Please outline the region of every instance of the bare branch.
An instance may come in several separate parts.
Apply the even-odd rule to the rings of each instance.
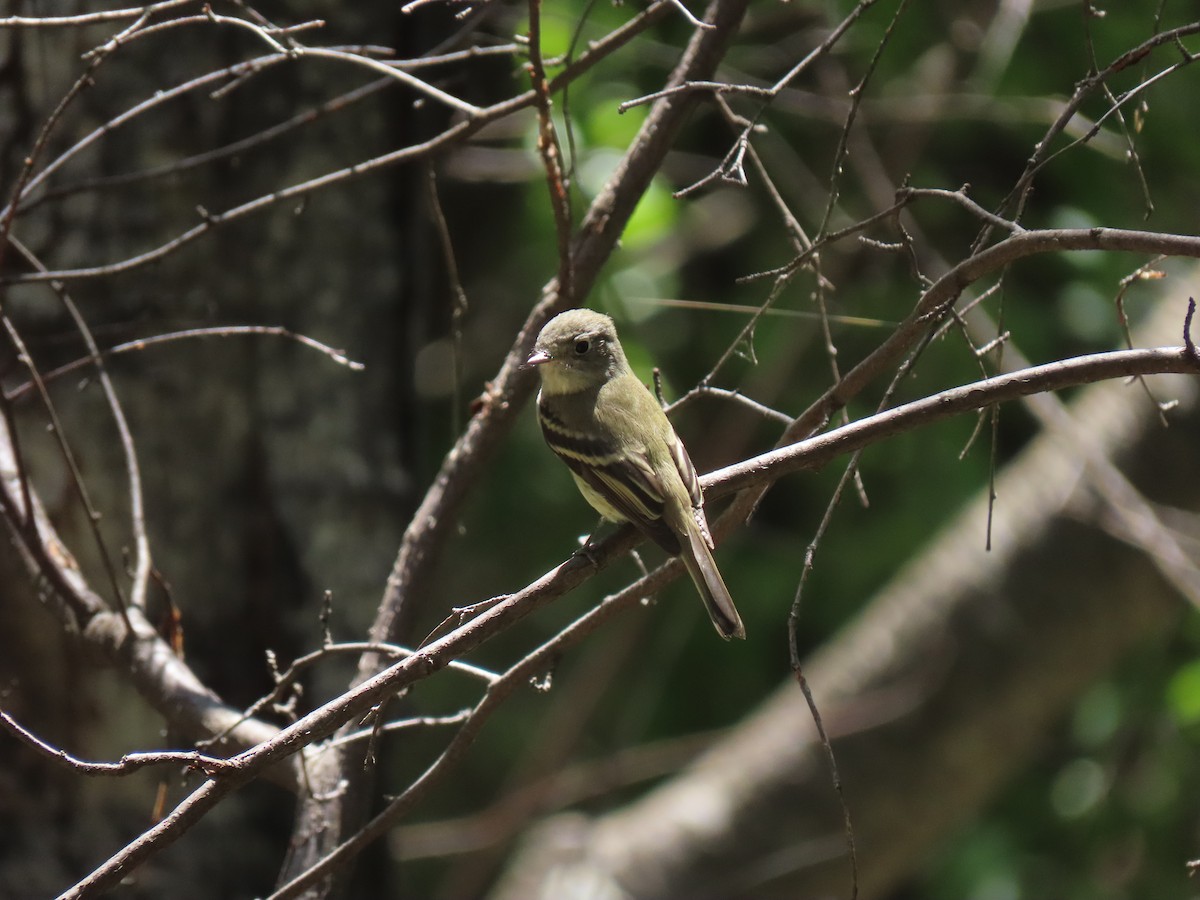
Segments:
[[[0,722],[24,743],[43,755],[75,771],[88,776],[122,776],[132,774],[150,766],[171,765],[200,770],[212,775],[219,772],[228,764],[224,759],[206,756],[196,751],[178,752],[142,752],[125,754],[118,762],[100,763],[81,760],[41,739],[22,726],[7,712],[0,710]]]
[[[344,351],[330,347],[306,335],[298,334],[280,326],[252,325],[228,325],[190,329],[136,339],[102,350],[98,350],[98,357],[102,360],[127,353],[138,352],[164,344],[185,340],[239,336],[272,336],[291,340],[317,351],[336,363],[356,372],[365,369],[364,365],[345,356]],[[43,374],[42,378],[46,383],[91,365],[94,358],[90,357],[70,362]],[[5,395],[10,400],[19,398],[33,389],[33,382],[25,382],[9,390]]]
[[[147,17],[163,10],[195,3],[197,0],[161,0],[161,2],[135,7],[68,16],[48,16],[28,17],[14,16],[0,18],[0,28],[31,28],[74,27]]]
[[[436,672],[498,633],[570,590],[629,550],[637,541],[628,526],[596,546],[591,561],[575,556],[482,614],[281,730],[276,736],[234,758],[221,779],[201,786],[159,825],[143,834],[72,890],[101,890],[175,839],[231,791],[252,779],[265,767],[330,734],[343,723],[368,711],[385,697]],[[1150,350],[1116,351],[1057,362],[963,386],[855,422],[834,431],[736,464],[701,478],[706,494],[714,497],[753,486],[762,490],[787,473],[818,467],[843,454],[860,450],[900,431],[1037,392],[1139,374],[1172,373],[1200,374],[1200,366],[1181,347]],[[369,826],[306,878],[318,878],[379,834],[458,759],[484,719],[515,687],[517,678],[535,675],[549,656],[575,644],[615,613],[632,606],[684,572],[676,558],[608,599],[533,653],[493,684],[437,762]],[[284,890],[299,890],[309,880],[291,882]]]
[[[201,212],[202,222],[163,244],[127,259],[105,265],[0,277],[0,285],[53,280],[65,281],[106,276],[129,271],[159,260],[200,238],[214,228],[262,211],[277,204],[366,175],[384,168],[429,156],[468,138],[489,124],[532,106],[537,98],[533,90],[495,104],[451,126],[432,138],[259,197],[220,213]],[[10,217],[22,199],[56,168],[105,133],[173,97],[233,74],[244,74],[291,59],[288,53],[263,57],[202,76],[176,88],[159,93],[114,119],[76,144],[25,184],[19,184],[13,200],[0,213],[0,217]],[[588,71],[600,61],[623,46],[667,13],[671,8],[669,0],[658,0],[650,8],[597,42],[550,81],[549,91],[556,91]]]
[[[720,470],[702,479],[706,490],[716,496],[750,487],[762,488],[762,477],[770,473],[769,481],[789,472],[820,467],[833,459],[914,427],[1025,396],[1108,379],[1165,373],[1200,374],[1200,368],[1182,347],[1110,352],[1081,356],[1020,370],[938,393],[853,422],[830,432],[795,443]]]

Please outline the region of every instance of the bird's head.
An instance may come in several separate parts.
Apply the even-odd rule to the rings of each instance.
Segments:
[[[627,365],[612,318],[589,309],[574,309],[561,313],[546,323],[536,340],[534,350],[526,362],[531,366],[537,367],[542,379],[543,391],[551,395],[574,393],[596,387],[623,372]]]

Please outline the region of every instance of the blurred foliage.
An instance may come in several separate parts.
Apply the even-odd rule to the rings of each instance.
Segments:
[[[903,896],[962,899],[1193,897],[1182,863],[1196,853],[1195,754],[1200,702],[1195,616],[1181,633],[1145,651],[1081,700],[1072,720],[1048,737],[1045,755],[980,818],[951,840]],[[871,140],[879,159],[846,161],[833,228],[876,210],[880,201],[862,188],[873,164],[894,183],[953,189],[969,182],[971,196],[988,208],[1003,201],[1038,141],[1094,58],[1101,67],[1152,30],[1151,10],[1121,4],[1090,20],[1073,4],[1037,6],[1009,61],[977,56],[995,10],[939,4],[906,11],[863,96],[857,128]],[[722,188],[676,201],[668,196],[717,164],[733,133],[702,103],[681,146],[649,193],[590,304],[616,316],[632,362],[647,381],[653,364],[662,368],[669,399],[704,374],[737,333],[741,316],[663,304],[664,299],[753,307],[764,300],[770,284],[735,280],[781,264],[793,255],[755,178],[748,192]],[[784,615],[794,595],[803,555],[840,472],[840,467],[786,480],[769,495],[751,526],[722,549],[719,558],[755,641],[749,646],[717,646],[687,588],[667,591],[636,628],[637,667],[616,683],[583,730],[578,753],[597,757],[623,746],[732,722],[786,674]],[[927,543],[932,530],[988,484],[990,426],[972,441],[973,421],[958,420],[899,437],[864,454],[865,507],[850,491],[823,542],[801,607],[802,643],[815,648]],[[1200,149],[1183,139],[1195,76],[1169,78],[1122,111],[1126,132],[1110,117],[1097,140],[1061,150],[1041,171],[1024,219],[1028,225],[1078,227],[1094,224],[1194,231]],[[564,556],[593,523],[563,469],[553,466],[529,415],[511,441],[476,506],[465,539],[485,584],[507,570],[514,586]],[[862,77],[895,5],[873,8],[835,53],[793,84],[762,118],[767,131],[755,141],[785,197],[811,234],[823,213],[835,145],[845,115],[848,79]],[[1048,255],[1014,267],[988,306],[1035,362],[1123,344],[1114,305],[1118,282],[1142,262],[1110,254]],[[813,303],[814,280],[805,272],[786,292],[753,338],[753,352],[736,355],[715,379],[785,411],[798,412],[830,382]],[[620,75],[573,89],[570,102],[578,210],[597,188],[632,133],[641,107],[615,116],[615,104],[657,84],[665,72],[643,47]],[[821,254],[831,313],[894,322],[911,306],[920,290],[905,259],[849,240]],[[814,16],[793,6],[761,3],[752,9],[744,42],[732,51],[726,79],[770,82],[823,33],[816,17],[772,46],[772,23]],[[775,429],[708,400],[682,413],[677,423],[704,470],[771,445]],[[923,201],[909,211],[925,271],[934,276],[966,251],[976,223],[953,204]],[[979,365],[954,335],[929,347],[898,401],[978,377]],[[472,755],[471,765],[491,768],[498,756],[518,755],[554,697],[530,690]],[[537,179],[532,180],[521,233],[526,246],[552,247],[552,224]],[[878,343],[881,328],[833,323],[839,365],[848,366]],[[1013,405],[1000,413],[997,464],[1002,465],[1035,430],[1025,412]],[[633,572],[627,567],[564,602],[573,609],[543,614],[545,635]],[[487,545],[519,513],[526,537],[490,563]],[[1137,84],[1164,62],[1160,56],[1112,79],[1113,93]],[[556,687],[568,683],[580,661],[564,658],[554,676]],[[1125,301],[1133,317],[1151,298],[1135,286]],[[1099,94],[1083,106],[1093,119],[1108,108]],[[851,7],[826,3],[829,22]],[[1154,210],[1149,222],[1139,166]],[[1138,166],[1127,158],[1126,141],[1136,145]],[[755,104],[732,102],[744,114]]]
[[[1194,704],[1194,670],[1200,644],[1194,615],[1189,615],[1183,628],[1160,644],[1132,656],[1112,677],[1094,686],[1078,703],[1072,717],[1050,736],[1042,758],[995,804],[993,810],[947,844],[915,894],[922,897],[967,900],[1034,897],[1089,898],[1186,898],[1196,896],[1196,889],[1181,870],[1180,861],[1193,858],[1200,825],[1192,798],[1200,787],[1200,776],[1195,763],[1200,734],[1177,704]]]

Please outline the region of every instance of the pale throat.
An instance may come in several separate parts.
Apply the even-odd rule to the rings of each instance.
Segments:
[[[559,396],[577,393],[597,385],[597,373],[580,371],[555,362],[544,363],[539,369],[542,383],[542,393],[548,396]]]

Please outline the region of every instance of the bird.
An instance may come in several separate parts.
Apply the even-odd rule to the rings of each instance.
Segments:
[[[543,435],[551,450],[567,465],[582,496],[606,521],[631,524],[668,554],[680,556],[720,637],[745,639],[744,625],[717,567],[698,476],[684,446],[657,400],[630,368],[611,317],[593,310],[579,307],[558,314],[544,325],[526,362],[540,374],[541,385],[536,410]]]

